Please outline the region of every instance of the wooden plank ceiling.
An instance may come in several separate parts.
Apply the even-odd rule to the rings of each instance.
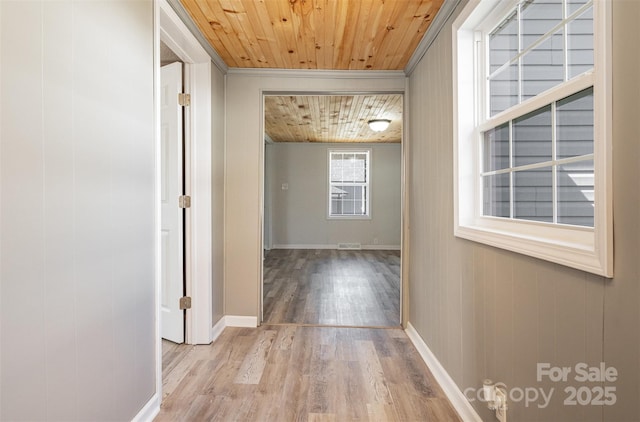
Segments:
[[[246,68],[360,70],[403,70],[444,0],[180,0],[208,41],[229,67]]]
[[[273,142],[354,142],[397,143],[402,141],[402,95],[393,94],[391,95],[356,95],[334,96],[311,95],[299,96],[265,96],[265,131]],[[370,119],[390,119],[391,123],[388,129],[382,132],[373,132],[368,125]]]
[[[208,41],[230,68],[311,69],[332,70],[400,70],[404,68],[442,4],[444,0],[180,0]],[[402,137],[402,95],[369,95],[319,96],[269,96],[265,98],[265,129],[267,136],[275,142],[400,142]],[[393,121],[385,132],[372,132],[366,121],[376,118],[387,118]]]

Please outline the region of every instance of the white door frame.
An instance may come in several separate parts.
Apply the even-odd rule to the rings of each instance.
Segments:
[[[404,327],[407,321],[408,307],[407,308],[408,298],[404,296],[408,293],[408,245],[406,233],[408,221],[407,214],[407,187],[406,183],[407,177],[406,171],[407,143],[408,112],[407,85],[404,90],[394,89],[390,90],[338,91],[333,90],[317,91],[302,89],[268,90],[270,89],[260,90],[260,131],[261,135],[260,152],[260,211],[259,237],[260,245],[260,263],[258,271],[259,279],[259,293],[257,314],[258,318],[257,324],[262,325],[264,318],[264,258],[265,202],[265,187],[266,167],[264,103],[265,97],[275,95],[374,95],[397,94],[403,96],[401,155],[401,190],[402,194],[401,205],[400,277],[400,294],[399,325]]]
[[[211,139],[212,135],[211,120],[211,58],[167,2],[166,0],[157,1],[156,39],[157,49],[161,39],[185,63],[184,76],[184,92],[191,95],[191,105],[185,109],[184,129],[185,133],[185,194],[191,196],[191,206],[185,214],[185,253],[186,287],[187,295],[192,297],[192,308],[186,312],[186,344],[207,344],[211,342],[212,313],[212,277],[211,258],[212,254],[211,201]],[[156,97],[160,87],[156,86]],[[160,337],[157,344],[161,344]]]

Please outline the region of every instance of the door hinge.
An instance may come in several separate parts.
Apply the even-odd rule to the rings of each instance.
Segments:
[[[179,197],[179,208],[190,208],[191,204],[191,200],[190,196],[186,195],[183,195]]]
[[[179,93],[178,96],[178,102],[180,106],[190,106],[190,94],[183,93]]]
[[[192,297],[186,296],[180,298],[179,303],[180,310],[191,309],[191,298]]]

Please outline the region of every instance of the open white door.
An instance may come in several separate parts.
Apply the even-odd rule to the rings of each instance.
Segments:
[[[184,311],[180,309],[179,301],[183,294],[184,254],[183,233],[183,210],[179,205],[179,198],[183,193],[183,150],[182,109],[177,99],[182,90],[182,63],[177,62],[161,67],[161,74],[161,220],[161,242],[162,264],[161,289],[161,325],[162,337],[176,343],[184,343]]]

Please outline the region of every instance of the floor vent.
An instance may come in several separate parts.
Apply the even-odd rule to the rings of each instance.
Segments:
[[[339,243],[338,245],[338,249],[347,250],[360,250],[361,248],[361,244],[359,243]]]

